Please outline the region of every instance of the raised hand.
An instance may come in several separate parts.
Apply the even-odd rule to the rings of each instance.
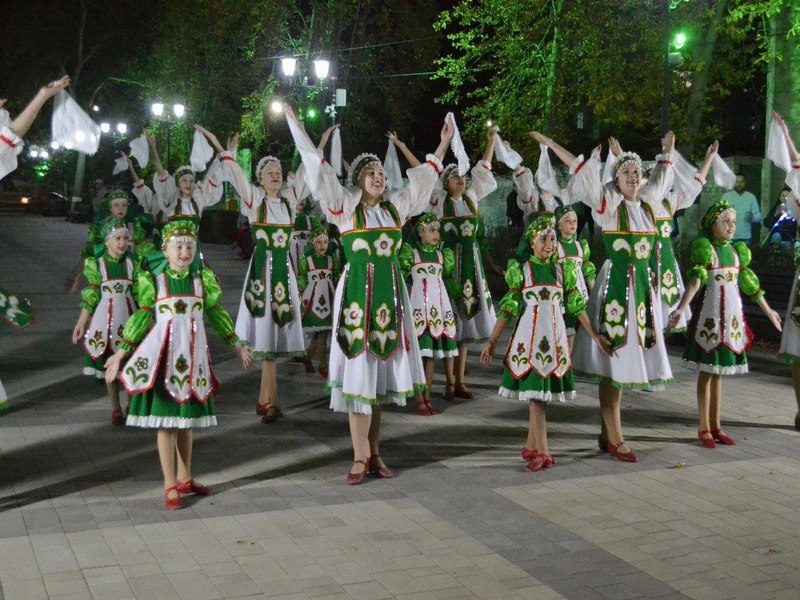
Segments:
[[[668,154],[674,151],[676,141],[674,133],[672,131],[668,131],[665,135],[662,144],[663,153]]]
[[[613,153],[615,157],[619,157],[623,151],[621,146],[617,139],[612,136],[608,140],[609,146],[609,150]]]
[[[706,154],[707,157],[712,157],[717,154],[719,145],[719,143],[716,139],[708,148]]]
[[[541,145],[550,146],[552,142],[552,140],[544,135],[537,131],[531,131],[530,136]]]
[[[66,75],[61,78],[53,81],[48,84],[40,89],[39,93],[44,95],[47,99],[48,98],[53,96],[70,85],[70,76]]]
[[[236,132],[232,138],[230,136],[227,140],[227,144],[226,145],[227,151],[231,152],[235,152],[238,146],[239,136],[239,132]]]
[[[224,150],[221,145],[216,135],[212,133],[200,125],[195,123],[194,129],[204,135],[208,140],[211,145],[219,152],[223,152]]]

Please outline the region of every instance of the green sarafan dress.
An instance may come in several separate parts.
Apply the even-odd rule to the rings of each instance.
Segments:
[[[742,306],[740,291],[756,302],[764,295],[756,275],[748,266],[751,259],[750,249],[742,242],[719,241],[701,237],[692,242],[691,257],[693,266],[689,273],[689,279],[697,277],[704,286],[700,310],[692,319],[689,326],[689,339],[683,357],[688,363],[702,371],[719,375],[726,375],[746,373],[748,369],[745,347],[749,341]]]
[[[88,312],[91,316],[84,338],[83,345],[86,351],[83,374],[102,380],[105,375],[104,366],[107,359],[118,350],[121,341],[124,326],[137,307],[134,295],[133,283],[136,264],[135,258],[128,253],[122,257],[115,259],[106,252],[98,258],[90,257],[86,258],[84,264],[84,276],[88,285],[82,290],[80,307]]]
[[[576,288],[587,303],[589,299],[589,283],[596,279],[596,267],[590,260],[590,250],[587,240],[579,239],[574,235],[568,238],[559,234],[557,246],[557,262],[562,263],[569,261],[575,264],[576,270]],[[568,335],[575,335],[577,321],[576,316],[565,315],[565,320]]]
[[[221,291],[212,270],[193,268],[177,273],[166,266],[162,254],[161,265],[156,254],[148,257],[148,268],[138,271],[135,283],[140,307],[131,317],[125,327],[120,347],[128,351],[139,345],[121,370],[121,379],[126,389],[132,396],[126,425],[148,428],[183,429],[216,425],[214,398],[217,382],[211,370],[203,317],[207,316],[211,327],[232,346],[239,342],[230,315],[219,305]]]
[[[439,245],[410,244],[406,243],[401,248],[398,254],[398,260],[404,274],[411,279],[411,287],[409,295],[412,318],[422,357],[442,359],[459,355],[456,340],[456,319],[453,302],[460,297],[460,285],[455,276],[455,256],[452,250]]]
[[[558,264],[555,259],[540,259],[533,256],[523,264],[511,259],[506,272],[506,280],[509,290],[500,302],[500,316],[509,322],[518,319],[504,358],[505,368],[498,393],[507,398],[548,402],[554,399],[561,401],[574,398],[576,394],[570,359],[564,315],[576,316],[585,311],[586,301],[577,287],[577,270],[572,260]]]

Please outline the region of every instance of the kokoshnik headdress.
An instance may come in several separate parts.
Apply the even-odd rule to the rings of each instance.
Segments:
[[[375,154],[369,153],[361,153],[352,161],[350,169],[348,173],[348,180],[351,186],[356,186],[358,183],[361,175],[367,167],[377,166],[383,169],[383,166],[379,158]]]
[[[260,159],[257,164],[255,173],[256,177],[256,181],[260,184],[262,177],[263,171],[268,164],[272,163],[277,164],[279,168],[282,168],[280,160],[273,156],[269,155]]]
[[[613,169],[613,174],[615,178],[622,168],[627,165],[632,164],[641,170],[642,164],[642,160],[639,155],[633,152],[624,152],[618,157]]]
[[[186,165],[180,167],[175,171],[174,175],[174,179],[176,184],[179,182],[180,178],[186,175],[192,176],[193,181],[195,178],[194,172],[191,166]]]
[[[104,241],[106,241],[115,235],[119,232],[124,231],[126,235],[129,235],[129,231],[126,224],[123,220],[116,218],[110,218],[101,226],[101,235]]]
[[[198,230],[197,226],[192,220],[186,219],[176,219],[164,225],[161,233],[163,241],[162,244],[162,249],[166,247],[169,243],[178,242],[196,242]]]
[[[710,234],[711,234],[716,223],[725,213],[732,212],[735,217],[736,213],[736,210],[730,203],[725,200],[719,200],[708,209],[702,220],[702,227]]]
[[[525,238],[529,245],[536,239],[540,237],[549,234],[555,235],[555,221],[553,217],[548,215],[544,215],[536,218],[529,225],[525,233]]]

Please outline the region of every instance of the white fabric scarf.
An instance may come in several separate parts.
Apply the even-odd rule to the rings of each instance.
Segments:
[[[674,150],[672,159],[674,176],[672,189],[677,192],[686,196],[692,195],[693,184],[693,180],[698,171],[694,166],[690,163],[676,150]]]
[[[561,196],[561,190],[554,170],[551,163],[547,146],[540,144],[540,156],[537,169],[535,176],[536,183],[539,189],[547,191],[554,196]]]
[[[130,142],[130,156],[136,159],[140,168],[144,169],[147,165],[149,161],[149,145],[145,136],[145,133]]]
[[[337,177],[341,177],[343,173],[342,156],[342,145],[341,140],[340,129],[338,126],[333,132],[331,141],[330,160],[331,165],[336,173]]]
[[[602,184],[604,185],[610,182],[614,179],[614,166],[617,162],[617,158],[613,152],[609,151],[605,164],[602,175]]]
[[[384,170],[386,179],[387,189],[392,190],[400,189],[403,185],[403,179],[399,159],[396,148],[392,140],[389,140],[386,154],[384,162]]]
[[[205,170],[209,161],[213,156],[214,152],[205,136],[199,131],[195,129],[190,159],[190,163],[193,171],[197,172],[201,172]]]
[[[727,190],[733,189],[735,185],[736,176],[725,161],[717,154],[715,154],[712,165],[715,184]]]
[[[773,162],[777,167],[787,172],[791,170],[791,161],[788,148],[787,148],[783,132],[779,125],[773,118],[770,125],[767,150],[767,158]]]
[[[115,160],[114,168],[111,174],[115,176],[120,173],[127,169],[127,158],[123,157],[120,157]]]
[[[510,146],[506,146],[499,133],[496,136],[496,141],[494,149],[494,155],[496,160],[505,164],[512,170],[516,171],[522,163],[523,161],[522,157],[514,150]]]
[[[453,113],[449,112],[445,117],[445,121],[450,123],[453,129],[453,136],[451,142],[451,148],[457,160],[458,164],[459,175],[463,176],[466,175],[469,170],[470,166],[469,158],[466,151]]]
[[[100,128],[80,107],[66,91],[62,90],[56,94],[54,101],[54,109],[52,119],[52,141],[67,149],[76,150],[85,154],[92,155],[98,150],[101,134]]]

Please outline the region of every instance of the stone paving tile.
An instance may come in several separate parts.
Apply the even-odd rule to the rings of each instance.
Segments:
[[[241,371],[229,349],[212,335],[210,342],[222,388],[218,404],[220,427],[195,433],[195,476],[216,490],[211,498],[188,498],[184,511],[164,512],[153,432],[111,428],[102,387],[79,375],[81,353],[67,343],[75,318],[74,301],[57,291],[83,242],[85,227],[37,217],[0,217],[3,284],[27,292],[39,312],[36,327],[17,335],[0,335],[0,365],[12,408],[0,421],[0,598],[197,598],[258,597],[281,598],[705,598],[796,598],[800,583],[800,527],[797,435],[791,426],[795,410],[789,379],[764,371],[725,381],[725,425],[739,445],[710,451],[697,445],[693,373],[673,361],[678,384],[663,394],[624,393],[623,413],[626,435],[642,461],[628,466],[597,452],[597,388],[580,382],[578,400],[548,409],[550,445],[560,464],[534,475],[525,472],[519,453],[526,427],[524,405],[496,398],[500,361],[484,368],[471,356],[469,381],[477,395],[473,402],[436,403],[442,414],[422,419],[408,409],[387,408],[384,412],[382,451],[398,477],[354,487],[344,484],[350,453],[346,417],[329,412],[320,378],[307,379],[298,365],[280,364],[278,374],[286,419],[263,427],[251,410],[259,370]],[[221,245],[204,248],[223,285],[223,305],[235,314],[246,264]],[[43,262],[37,235],[59,245]]]

